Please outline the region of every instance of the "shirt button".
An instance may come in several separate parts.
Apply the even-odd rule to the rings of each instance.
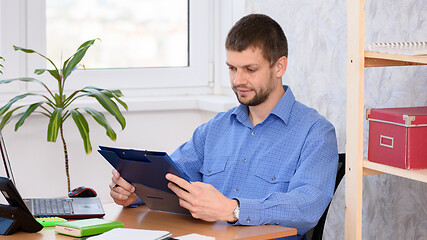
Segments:
[[[256,134],[256,132],[254,131],[252,131],[252,135],[255,136]]]
[[[272,177],[271,178],[272,181],[276,180],[276,177],[274,176]]]
[[[243,158],[243,160],[242,158],[243,162],[247,162],[247,158]]]
[[[237,192],[239,191],[238,188],[235,188],[234,191]]]
[[[208,169],[208,173],[211,173],[213,171],[210,169]]]
[[[274,224],[278,225],[281,223],[277,222]]]
[[[249,217],[246,221],[248,223],[252,222],[251,221]]]

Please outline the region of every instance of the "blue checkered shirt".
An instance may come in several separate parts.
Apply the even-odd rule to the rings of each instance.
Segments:
[[[297,101],[289,87],[283,86],[286,92],[266,119],[254,127],[248,116],[248,108],[242,104],[226,112],[220,113],[208,122],[198,127],[190,140],[179,147],[171,156],[185,174],[193,181],[200,181],[211,184],[228,198],[237,198],[240,203],[240,216],[236,224],[243,225],[253,225],[274,224],[298,229],[298,235],[285,239],[302,239],[306,231],[315,226],[317,222],[325,210],[333,195],[338,159],[336,136],[333,125],[314,110]]]

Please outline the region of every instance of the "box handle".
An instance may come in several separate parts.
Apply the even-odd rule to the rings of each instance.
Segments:
[[[393,137],[383,136],[385,135],[380,135],[380,145],[385,147],[392,148],[393,148],[394,140],[394,138]]]

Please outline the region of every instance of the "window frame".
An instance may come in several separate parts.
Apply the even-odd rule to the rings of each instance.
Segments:
[[[25,31],[24,25],[22,17],[24,14],[24,0],[18,0],[16,1],[0,1],[0,48],[1,56],[6,60],[0,63],[5,67],[2,69],[3,75],[0,75],[0,79],[4,79],[15,78],[25,76],[26,72],[26,69],[23,63],[27,62],[24,54],[15,54],[12,45],[23,45],[25,42],[23,38]],[[24,90],[26,85],[25,83],[19,83],[17,84],[4,84],[0,86],[0,101],[9,100],[9,96],[14,93],[19,92]]]
[[[212,72],[211,67],[212,49],[212,17],[211,8],[214,3],[210,0],[189,0],[189,66],[183,67],[140,68],[118,69],[96,69],[76,70],[69,78],[66,89],[70,91],[82,88],[89,85],[104,88],[122,90],[126,96],[137,96],[164,95],[172,93],[176,95],[197,94],[208,94],[212,92]],[[42,53],[46,53],[46,0],[19,0],[20,8],[14,7],[13,11],[18,16],[21,23],[25,23],[25,31],[15,36],[16,45],[36,50]],[[52,68],[43,59],[34,54],[26,54],[25,59],[16,60],[26,69],[18,71],[21,77],[25,76],[37,78],[48,83],[52,81],[50,76],[46,73],[40,76],[33,74],[34,70],[38,68]],[[40,87],[30,84],[26,87],[32,91],[40,91]],[[1,8],[7,8],[15,4],[8,1]],[[101,44],[102,49],[102,41],[94,44]],[[7,41],[12,42],[13,38]],[[77,45],[82,43],[74,43]]]

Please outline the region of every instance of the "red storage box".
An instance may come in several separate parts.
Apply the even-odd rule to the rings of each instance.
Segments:
[[[427,168],[427,106],[421,107],[395,108],[367,109],[367,118],[369,121],[369,133],[368,156],[368,160],[379,163],[391,166],[408,169],[416,169]]]

